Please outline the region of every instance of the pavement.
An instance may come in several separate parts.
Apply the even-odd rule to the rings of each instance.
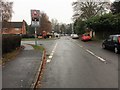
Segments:
[[[10,61],[11,62],[6,63],[2,69],[2,88],[30,88],[33,83],[34,82],[39,68],[41,63],[42,58],[42,54],[41,52],[37,50],[37,51],[33,49],[33,47],[29,45],[23,44],[25,47],[23,51],[21,52],[20,53],[15,59]]]

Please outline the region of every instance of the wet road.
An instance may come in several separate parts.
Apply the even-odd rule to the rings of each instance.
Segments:
[[[52,55],[52,59],[49,59],[48,58],[46,67],[42,81],[42,88],[117,88],[118,86],[118,55],[113,52],[106,50],[101,49],[101,42],[96,42],[92,41],[88,42],[83,42],[79,40],[74,40],[69,37],[61,37],[60,39],[52,41],[44,42],[40,42],[38,43],[43,43],[43,45],[46,45],[47,49],[47,53]],[[47,43],[49,44],[44,44]]]

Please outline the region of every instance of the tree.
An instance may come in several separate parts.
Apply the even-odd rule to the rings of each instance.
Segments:
[[[116,0],[116,1],[112,3],[111,8],[112,13],[115,14],[120,13],[120,0]]]
[[[78,34],[81,34],[85,33],[85,21],[80,20],[82,19],[77,19],[74,24],[74,32]]]
[[[52,28],[53,31],[57,31],[56,28],[56,27],[58,24],[58,23],[57,19],[53,19],[51,20]]]
[[[61,24],[60,27],[61,33],[64,34],[66,33],[66,25],[65,24]]]
[[[58,33],[59,33],[59,28],[60,26],[57,19],[52,19],[51,22],[52,26],[52,30]]]
[[[2,19],[3,21],[7,21],[11,19],[12,18],[13,8],[12,9],[13,5],[13,2],[6,2],[2,0],[0,0],[0,10],[2,11],[0,11],[2,14]]]
[[[39,35],[41,33],[44,31],[49,32],[51,32],[52,28],[51,21],[50,23],[49,18],[46,13],[42,12],[41,11],[41,15],[40,19],[41,17],[40,22],[40,28],[38,30]]]
[[[108,2],[104,2],[101,0],[102,1],[94,0],[84,0],[86,1],[77,0],[77,1],[72,3],[73,8],[74,12],[73,19],[77,19],[80,18],[84,20],[90,19],[89,18],[97,15],[101,15],[106,12],[106,11],[110,5],[109,0]]]
[[[66,27],[66,34],[71,34],[72,32],[72,24],[67,24]]]
[[[114,14],[108,13],[110,14],[105,14],[101,16],[96,16],[87,20],[86,22],[86,26],[91,29],[95,31],[97,33],[97,37],[98,36],[102,38],[105,38],[111,34],[116,34],[120,33],[120,24],[119,26],[120,22],[120,14],[112,15]]]

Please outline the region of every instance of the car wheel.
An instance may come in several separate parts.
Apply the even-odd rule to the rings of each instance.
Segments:
[[[107,47],[103,44],[102,43],[102,48],[105,49]]]
[[[117,55],[118,51],[118,48],[116,47],[115,46],[114,51]]]

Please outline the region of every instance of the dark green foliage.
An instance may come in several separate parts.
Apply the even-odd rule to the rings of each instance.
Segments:
[[[10,52],[21,46],[21,36],[19,35],[11,35],[6,34],[2,35],[2,52],[3,54],[6,53]]]
[[[35,28],[30,25],[28,27],[28,33],[30,34],[34,34],[35,32]]]
[[[87,27],[91,28],[92,29],[97,32],[106,31],[111,32],[115,33],[113,32],[118,32],[119,34],[118,26],[119,28],[120,22],[120,14],[116,15],[108,14],[107,14],[100,16],[96,16],[87,20],[86,23]]]
[[[92,17],[85,21],[83,21],[79,19],[75,21],[74,25],[74,29],[77,34],[81,34],[85,32],[85,28],[90,28],[88,29],[92,30],[96,32],[96,37],[105,38],[111,34],[120,34],[120,14],[115,14],[115,15],[111,13],[107,14],[105,14],[101,16],[96,16]]]
[[[26,34],[21,36],[23,37],[21,38],[35,38],[35,35],[33,34]]]
[[[99,37],[98,35],[102,35],[100,37],[101,37],[105,38],[111,34],[120,34],[120,14],[118,14],[114,15],[110,13],[111,14],[105,14],[101,16],[96,16],[91,18],[86,21],[86,26],[91,29],[95,31],[97,34],[95,35]]]
[[[83,21],[80,19],[79,19],[75,21],[74,26],[74,32],[77,34],[83,34],[85,31],[85,21]]]
[[[113,4],[112,2],[111,9],[112,13],[115,14],[116,14],[120,13],[120,1],[116,0]]]

